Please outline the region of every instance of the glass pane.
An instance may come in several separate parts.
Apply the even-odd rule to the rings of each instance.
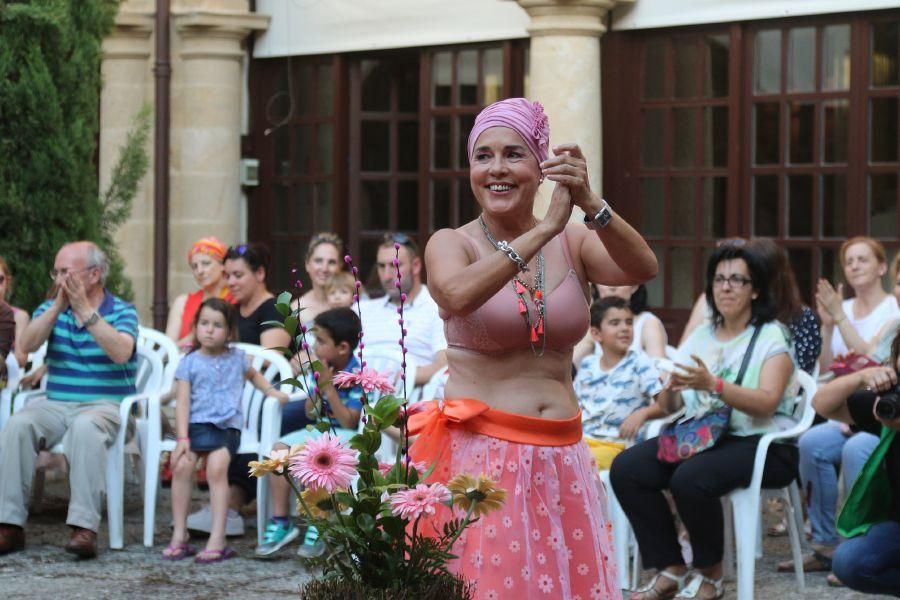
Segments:
[[[294,173],[299,174],[305,174],[310,173],[311,169],[310,163],[312,150],[311,143],[311,137],[312,133],[310,125],[296,125],[294,128],[294,150],[293,163]]]
[[[664,179],[660,178],[641,179],[641,204],[640,208],[641,218],[640,232],[647,237],[664,237],[665,201]]]
[[[290,214],[289,189],[285,186],[280,186],[276,185],[274,188],[272,229],[272,233],[287,233],[287,228],[290,222]]]
[[[407,231],[418,232],[418,182],[414,180],[400,180],[397,185],[397,228],[402,231]]]
[[[845,175],[823,175],[821,181],[822,208],[821,213],[822,224],[821,233],[823,237],[846,237],[847,233],[846,213],[847,203],[847,184]]]
[[[780,134],[779,119],[779,102],[771,103],[758,103],[754,105],[753,118],[753,123],[755,146],[755,165],[772,164],[777,164],[779,160]]]
[[[387,181],[362,181],[361,186],[360,213],[361,228],[365,230],[385,230],[389,228],[389,185]]]
[[[458,52],[457,61],[458,103],[462,105],[474,105],[478,103],[477,87],[478,79],[478,50],[466,50]]]
[[[872,52],[871,63],[872,83],[873,87],[894,86],[900,83],[898,72],[900,64],[900,44],[898,40],[900,36],[900,24],[896,21],[872,23]]]
[[[704,154],[703,164],[707,167],[727,167],[728,161],[728,107],[724,106],[704,107],[704,122],[703,126]]]
[[[815,27],[803,27],[801,28],[794,28],[789,31],[788,46],[788,91],[799,92],[815,90]]]
[[[822,86],[823,90],[847,90],[850,86],[850,25],[843,24],[841,25],[833,25],[824,27],[822,37]]]
[[[872,98],[869,123],[870,139],[870,162],[883,162],[896,161],[898,157],[897,149],[898,135],[898,99],[894,96],[884,98]]]
[[[696,97],[698,93],[698,55],[697,46],[693,39],[676,39],[673,44],[675,63],[675,97]]]
[[[763,30],[756,33],[754,43],[754,90],[756,94],[777,93],[781,90],[780,80],[781,76],[781,30]]]
[[[418,144],[418,121],[400,121],[397,126],[398,128],[398,170],[402,172],[414,172],[418,170],[418,157],[419,153]]]
[[[294,101],[295,103],[296,116],[309,115],[312,111],[312,104],[311,99],[314,91],[313,76],[313,66],[309,64],[301,63],[295,67],[294,78],[296,89]]]
[[[312,233],[312,228],[314,220],[313,207],[311,199],[312,191],[312,185],[307,183],[299,183],[294,188],[294,192],[291,225],[291,233],[307,234]]]
[[[787,199],[788,215],[788,237],[811,237],[813,229],[813,175],[789,175],[788,180],[788,195]]]
[[[459,226],[473,221],[480,213],[481,209],[475,199],[472,191],[471,184],[468,178],[461,178],[457,180],[457,200],[458,204]]]
[[[658,265],[658,273],[655,278],[646,283],[646,287],[648,296],[648,302],[649,306],[658,307],[664,306],[664,285],[666,270],[666,263],[664,251],[659,245],[650,245],[651,249],[654,253],[657,259]]]
[[[386,121],[380,121],[362,120],[361,125],[361,170],[369,172],[376,171],[390,171],[390,123]]]
[[[474,124],[475,115],[461,115],[458,120],[458,159],[457,168],[462,169],[467,169],[469,164],[467,150],[468,136]]]
[[[361,60],[361,67],[362,86],[361,107],[363,111],[390,111],[390,87],[391,75],[390,64],[381,60]]]
[[[291,159],[289,147],[290,128],[283,126],[276,129],[274,133],[273,165],[275,176],[285,176],[289,175]]]
[[[787,249],[788,259],[794,272],[799,290],[802,298],[808,301],[812,298],[813,271],[812,264],[812,249],[792,247]]]
[[[657,38],[647,42],[644,47],[644,79],[643,94],[644,98],[663,98],[665,95],[665,75],[666,71],[665,56],[665,40]]]
[[[403,112],[411,112],[418,113],[419,109],[419,66],[417,61],[411,62],[402,62],[399,66],[399,75],[397,83],[398,105],[398,109]]]
[[[333,112],[333,103],[334,105],[333,94],[334,86],[332,78],[332,69],[331,65],[319,65],[317,69],[317,86],[316,93],[317,111],[319,115],[330,116]]]
[[[484,51],[482,57],[483,97],[481,103],[483,105],[488,105],[501,99],[503,94],[503,50],[495,47]]]
[[[671,184],[671,203],[672,209],[671,214],[672,236],[680,238],[693,238],[695,234],[696,200],[697,180],[693,178],[674,178]]]
[[[691,108],[675,108],[673,112],[674,133],[673,138],[673,147],[674,167],[679,168],[687,168],[695,166],[696,162],[697,130],[697,109]]]
[[[824,150],[824,163],[847,163],[849,123],[849,100],[823,101],[823,130],[822,135]]]
[[[641,150],[642,154],[642,166],[646,168],[660,168],[664,166],[664,146],[662,142],[665,139],[664,134],[665,112],[662,108],[654,110],[645,110],[644,113]]]
[[[279,240],[274,243],[274,252],[271,267],[271,272],[276,285],[273,289],[286,289],[285,280],[289,271],[290,266],[296,251],[293,242],[285,240]],[[305,269],[300,270],[306,275]],[[307,286],[303,289],[310,289]]]
[[[690,248],[674,248],[670,250],[671,266],[670,274],[671,304],[673,308],[691,308],[695,300],[695,295],[693,287],[694,275],[694,250]]]
[[[438,179],[431,182],[431,218],[430,227],[432,232],[444,228],[453,226],[451,210],[452,209],[451,198],[451,182],[448,180]]]
[[[839,256],[836,248],[822,248],[820,255],[820,263],[821,277],[833,283],[839,281],[843,275],[843,271],[839,261]]]
[[[704,95],[714,97],[724,97],[728,95],[729,87],[729,55],[730,37],[726,34],[712,36],[708,36],[705,41],[706,45],[706,68],[704,88]]]
[[[316,215],[315,230],[320,231],[333,231],[333,213],[331,183],[325,182],[316,184]]]
[[[450,106],[452,99],[452,53],[448,51],[446,52],[438,52],[433,55],[432,68],[432,102],[433,106]]]
[[[878,237],[896,238],[897,234],[897,177],[895,173],[888,174],[874,174],[869,176],[869,209],[868,213],[869,221],[869,236]]]
[[[450,119],[446,117],[436,117],[432,119],[432,162],[433,168],[450,168],[451,141],[450,136],[451,134]]]
[[[703,178],[701,217],[701,236],[706,239],[717,239],[725,237],[726,227],[727,177],[715,177],[713,178]]]
[[[815,117],[815,105],[791,102],[789,104],[791,118],[789,128],[790,133],[789,146],[790,163],[797,164],[809,163],[813,162],[814,129]]]
[[[760,236],[777,237],[779,220],[778,215],[778,175],[766,175],[764,176],[757,176],[753,178],[753,236]]]
[[[333,141],[333,125],[329,122],[319,124],[317,132],[317,143],[318,151],[317,156],[319,172],[326,175],[331,173],[333,169],[333,156],[334,152]]]

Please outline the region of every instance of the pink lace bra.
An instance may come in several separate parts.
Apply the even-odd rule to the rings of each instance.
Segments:
[[[465,317],[443,316],[447,346],[464,349],[483,354],[496,354],[531,348],[529,331],[517,308],[517,297],[510,284],[506,284],[492,297],[480,307]],[[544,247],[545,257],[557,246],[561,246],[569,270],[562,282],[551,291],[545,293],[545,325],[547,350],[564,351],[571,349],[583,338],[589,326],[589,304],[582,285],[573,266],[564,230],[551,243]],[[536,314],[536,310],[527,292],[525,301],[531,314]],[[469,239],[477,257],[481,258],[477,246]]]

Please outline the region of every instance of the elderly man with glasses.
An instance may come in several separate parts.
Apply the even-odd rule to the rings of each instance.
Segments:
[[[59,250],[50,274],[56,286],[56,295],[39,306],[20,339],[25,351],[36,351],[46,340],[48,369],[47,398],[31,403],[11,417],[0,438],[0,554],[23,550],[25,543],[24,526],[27,519],[26,505],[38,451],[64,442],[71,492],[67,521],[72,530],[71,538],[65,549],[78,557],[89,558],[97,555],[96,532],[100,524],[107,448],[112,444],[120,426],[118,402],[124,397],[134,393],[137,364],[135,349],[138,332],[138,318],[134,307],[104,288],[109,263],[103,252],[92,242],[82,241],[66,244]]]

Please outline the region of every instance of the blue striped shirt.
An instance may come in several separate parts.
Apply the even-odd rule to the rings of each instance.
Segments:
[[[134,394],[137,368],[137,355],[136,350],[125,364],[115,364],[94,339],[90,332],[78,324],[70,306],[58,316],[48,340],[48,350],[46,360],[48,367],[48,379],[47,390],[49,400],[80,402],[100,400],[120,400],[127,395]],[[138,335],[138,323],[137,312],[132,305],[104,290],[104,298],[97,312],[116,330],[132,336],[136,342]],[[53,305],[53,300],[47,300],[38,307],[33,315],[36,319]]]

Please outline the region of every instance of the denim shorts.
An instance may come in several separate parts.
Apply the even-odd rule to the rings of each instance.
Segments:
[[[227,449],[232,456],[235,456],[239,447],[241,434],[240,430],[233,428],[222,429],[210,423],[189,423],[189,434],[191,450],[195,452],[210,452],[223,447]]]

